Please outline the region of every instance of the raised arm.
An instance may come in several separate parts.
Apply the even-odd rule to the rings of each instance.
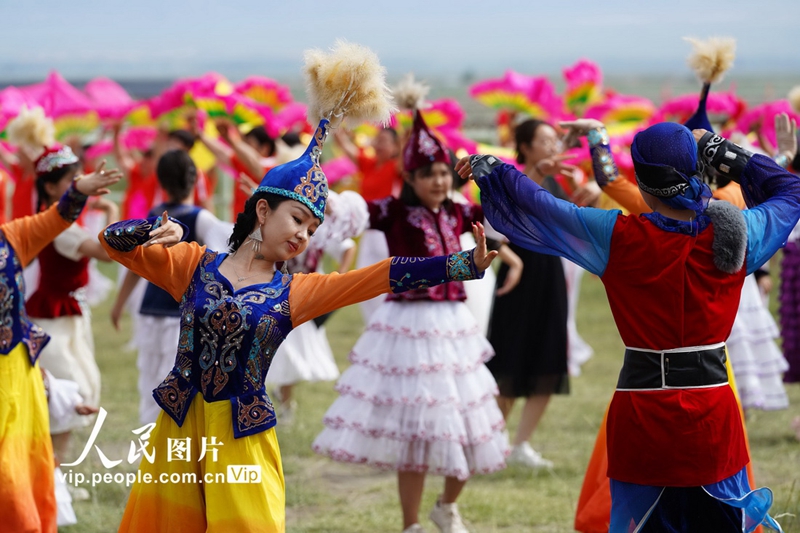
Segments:
[[[112,137],[113,155],[119,167],[124,173],[127,178],[130,178],[130,174],[135,166],[136,162],[129,151],[123,146],[121,139],[121,134],[122,126],[121,122],[117,122],[112,127]]]
[[[205,252],[205,248],[195,243],[179,243],[169,248],[162,244],[170,231],[175,231],[171,225],[158,226],[158,216],[147,219],[126,220],[111,225],[99,234],[98,238],[111,259],[121,264],[133,272],[167,291],[175,300],[180,301],[190,283],[197,266]],[[177,227],[181,227],[184,237],[188,232],[187,227],[175,220],[169,219]],[[158,229],[162,229],[161,233],[155,234]]]
[[[463,177],[474,177],[481,190],[482,207],[487,218],[493,227],[515,244],[536,252],[565,257],[589,271],[602,276],[608,261],[611,236],[620,211],[578,207],[571,203],[556,198],[511,165],[505,164],[494,156],[471,156],[460,161],[457,167]]]
[[[560,123],[561,127],[568,128],[568,138],[586,136],[590,150],[593,172],[596,182],[607,195],[632,214],[637,215],[651,211],[642,197],[637,185],[625,178],[621,178],[611,150],[610,139],[603,123],[595,119],[578,119],[578,120]]]
[[[336,129],[333,136],[336,143],[350,160],[355,162],[358,158],[360,152],[358,147],[354,144],[348,135],[341,129]]]
[[[478,225],[479,231],[475,232],[478,245],[475,249],[448,255],[425,258],[413,257],[392,257],[371,266],[341,274],[295,274],[291,284],[289,300],[292,323],[296,327],[307,321],[340,308],[391,292],[398,293],[410,290],[426,288],[451,281],[463,281],[482,278],[485,271],[498,252],[488,252],[482,226]]]
[[[800,218],[800,179],[766,156],[755,155],[718,135],[699,130],[694,132],[696,137],[700,137],[698,144],[698,153],[704,164],[712,167],[717,171],[740,184],[748,209],[743,212],[747,226],[748,243],[747,248],[747,274],[752,273],[762,265],[783,245]]]
[[[121,174],[118,170],[104,171],[104,161],[96,171],[73,182],[57,203],[45,211],[35,215],[15,219],[1,226],[0,228],[13,248],[22,266],[27,266],[39,253],[46,246],[50,243],[79,217],[89,196],[95,196],[108,193],[108,186],[119,181]]]

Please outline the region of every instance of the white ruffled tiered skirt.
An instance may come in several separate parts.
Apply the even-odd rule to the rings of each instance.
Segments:
[[[504,468],[508,447],[503,418],[495,400],[498,391],[493,377],[484,364],[493,354],[491,347],[463,302],[402,302],[388,301],[379,308],[350,354],[351,367],[343,373],[336,387],[340,395],[324,416],[325,428],[313,443],[313,450],[338,461],[365,464],[383,469],[422,472],[454,477],[464,480],[477,473],[489,473]]]
[[[290,332],[286,339],[279,347],[271,363],[266,379],[266,383],[269,387],[289,385],[301,382],[334,381],[339,377],[339,371],[326,335],[324,326],[319,328],[312,320],[302,324]]]
[[[772,316],[766,307],[761,297],[760,291],[753,275],[749,275],[745,278],[739,307],[731,333],[726,343],[738,390],[742,405],[745,409],[757,409],[770,410],[788,408],[788,399],[782,380],[783,373],[788,370],[788,363],[775,342],[779,335],[779,330]]]

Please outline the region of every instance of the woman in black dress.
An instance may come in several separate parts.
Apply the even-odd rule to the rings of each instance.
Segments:
[[[508,460],[534,468],[552,468],[552,462],[544,458],[530,446],[528,442],[542,417],[552,395],[569,393],[567,358],[567,322],[568,310],[567,287],[560,257],[540,254],[509,243],[510,248],[523,260],[523,276],[516,288],[506,295],[496,297],[490,322],[488,338],[497,354],[487,364],[498,383],[500,394],[498,402],[506,421],[517,398],[526,398],[517,432],[512,441],[512,453]],[[567,194],[549,173],[554,169],[562,145],[555,129],[543,121],[532,119],[521,123],[514,129],[518,163],[524,165],[524,174],[559,198],[569,200]],[[503,287],[509,267],[504,263],[497,276],[497,287]]]

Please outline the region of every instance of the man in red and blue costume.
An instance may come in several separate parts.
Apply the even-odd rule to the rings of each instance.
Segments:
[[[728,377],[724,344],[733,324],[745,275],[758,268],[781,247],[800,217],[800,181],[768,158],[751,154],[716,134],[663,122],[636,135],[631,150],[638,184],[653,213],[626,217],[619,212],[577,207],[557,199],[515,169],[491,156],[474,156],[459,163],[462,176],[473,175],[480,186],[483,209],[492,226],[516,244],[538,252],[563,256],[599,276],[605,285],[614,319],[627,349],[607,421],[609,472],[612,498],[610,532],[649,532],[752,531],[760,524],[779,530],[780,526],[768,515],[773,493],[767,488],[750,490],[745,468],[749,461],[740,414]],[[710,167],[740,183],[750,210],[741,211],[725,202],[708,203],[711,193],[699,174]]]

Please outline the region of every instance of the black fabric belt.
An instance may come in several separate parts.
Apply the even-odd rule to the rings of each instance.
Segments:
[[[715,348],[686,351],[647,352],[626,348],[623,366],[618,379],[617,389],[621,390],[682,388],[705,387],[728,383],[725,346]]]

